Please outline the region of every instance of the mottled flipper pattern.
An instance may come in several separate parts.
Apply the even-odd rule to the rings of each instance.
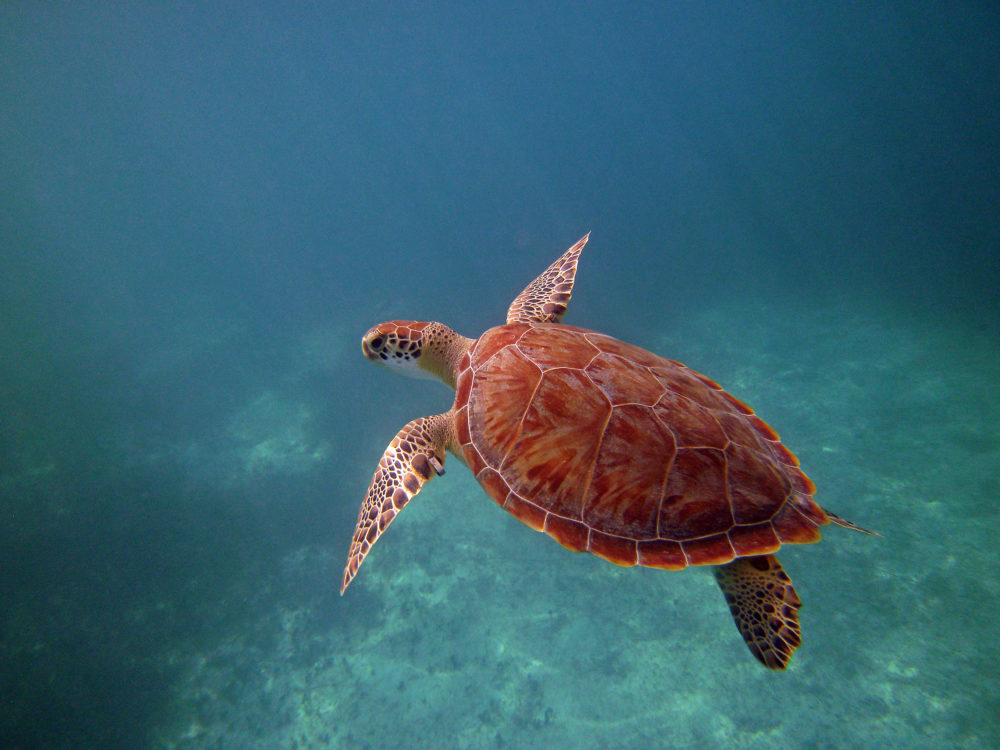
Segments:
[[[402,429],[387,447],[380,461],[360,510],[342,580],[341,595],[357,573],[364,559],[376,541],[399,512],[430,478],[444,473],[445,450],[453,429],[453,416],[449,413],[428,417],[423,417],[410,422]]]
[[[801,602],[793,587],[790,579],[774,555],[741,558],[715,569],[716,579],[724,594],[738,628],[753,655],[769,668],[783,670],[801,641],[798,613]]]
[[[579,255],[589,238],[589,232],[569,249],[544,272],[526,287],[510,305],[507,316],[507,324],[534,322],[544,322],[555,323],[560,322],[567,309],[567,305],[570,299]]]

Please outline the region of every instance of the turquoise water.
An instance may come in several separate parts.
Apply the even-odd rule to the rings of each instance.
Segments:
[[[718,8],[596,4],[535,10],[453,5],[411,11],[398,6],[180,9],[171,4],[77,9],[9,5],[0,11],[0,362],[0,745],[15,748],[802,748],[991,748],[999,745],[997,497],[1000,493],[1000,314],[997,218],[1000,214],[997,13],[990,5]],[[408,419],[447,410],[453,395],[441,384],[406,379],[363,361],[358,339],[371,324],[394,317],[442,320],[470,337],[501,321],[513,295],[587,230],[591,230],[566,322],[600,330],[693,366],[754,407],[800,458],[823,506],[881,534],[875,538],[828,526],[820,544],[784,548],[780,556],[802,599],[802,644],[786,673],[767,672],[745,650],[708,568],[674,572],[619,568],[567,551],[497,508],[454,457],[391,526],[343,598],[337,590],[358,506],[384,446]]]

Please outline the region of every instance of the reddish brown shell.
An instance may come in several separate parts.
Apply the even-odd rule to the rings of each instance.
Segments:
[[[605,335],[561,324],[532,323],[499,326],[484,333],[461,363],[455,403],[457,435],[470,468],[493,499],[525,524],[546,532],[569,549],[591,552],[617,564],[676,569],[699,564],[723,564],[739,556],[771,554],[783,543],[808,543],[820,539],[818,528],[830,520],[812,498],[815,488],[772,429],[713,381],[681,365]]]

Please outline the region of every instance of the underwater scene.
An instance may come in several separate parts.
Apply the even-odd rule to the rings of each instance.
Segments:
[[[998,748],[1000,734],[1000,5],[974,2],[891,3],[3,3],[0,16],[0,748],[234,748],[591,749]],[[517,295],[588,231],[571,296],[550,288],[544,301],[568,307],[561,324],[604,333],[702,373],[755,411],[799,460],[821,507],[878,535],[825,524],[816,543],[784,544],[777,554],[800,602],[801,643],[783,670],[763,667],[742,638],[710,564],[675,570],[621,566],[569,550],[500,507],[457,455],[386,481],[409,497],[415,472],[428,477],[340,593],[361,502],[388,444],[410,420],[449,412],[456,392],[438,379],[408,377],[365,359],[361,336],[383,320],[440,321],[471,340],[502,324]],[[620,466],[648,455],[657,438],[647,422],[623,426]],[[586,417],[584,393],[558,425]],[[729,491],[758,489],[764,481],[729,478]],[[518,443],[519,460],[538,448],[538,437]],[[602,475],[608,492],[624,492],[615,475]],[[529,305],[520,320],[555,314]]]

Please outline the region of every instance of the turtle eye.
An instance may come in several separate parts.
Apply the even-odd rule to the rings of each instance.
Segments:
[[[369,346],[376,351],[381,350],[384,343],[384,337],[380,335],[375,337],[369,342]]]

